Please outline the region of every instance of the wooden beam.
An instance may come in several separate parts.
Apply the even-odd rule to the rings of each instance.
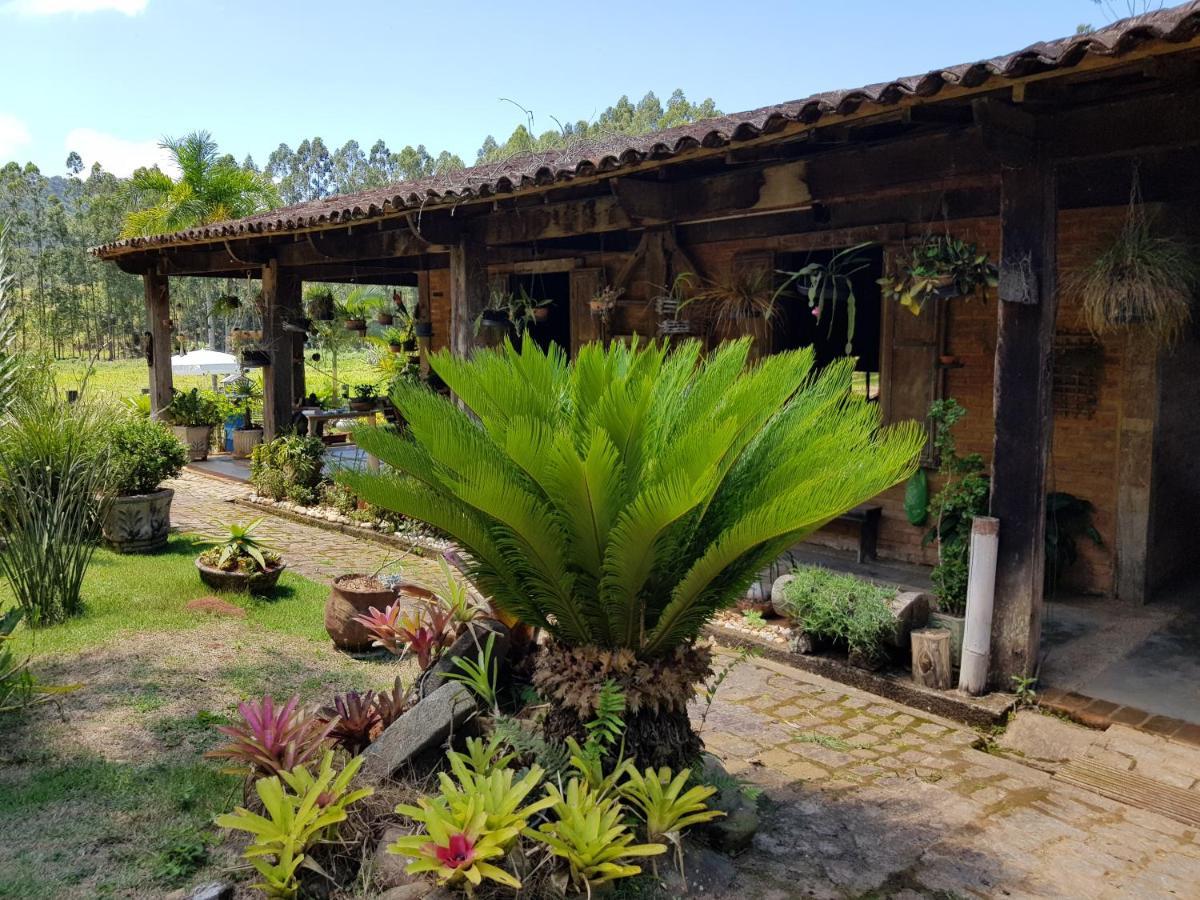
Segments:
[[[784,163],[744,168],[696,179],[664,181],[635,178],[620,178],[613,180],[614,190],[623,210],[636,222],[647,224],[695,220],[735,212],[750,213],[800,208],[811,204],[812,198],[806,179],[807,163],[799,160]]]
[[[1002,169],[1000,281],[993,406],[995,422],[991,488],[991,515],[1000,519],[999,562],[995,589],[990,681],[995,688],[1008,689],[1013,676],[1030,676],[1036,667],[1041,632],[1043,593],[1046,480],[1053,426],[1052,387],[1052,352],[1057,308],[1056,273],[1056,177],[1052,162],[1043,149],[1019,163],[1012,161]]]
[[[169,303],[169,285],[167,276],[154,271],[148,271],[143,274],[144,293],[149,335],[148,359],[151,407],[154,418],[161,418],[173,395],[173,382],[171,364],[171,325]]]
[[[454,353],[468,357],[479,344],[475,334],[475,319],[486,306],[489,289],[486,246],[480,233],[475,229],[468,229],[459,242],[450,248],[450,304],[451,308],[450,347]]]
[[[269,441],[290,430],[294,407],[295,376],[293,363],[294,345],[294,333],[284,328],[284,323],[293,317],[298,317],[301,303],[301,281],[291,273],[281,268],[276,261],[271,261],[262,269],[263,321],[262,347],[269,353],[271,362],[264,370],[263,381],[264,388],[263,413],[264,441]]]
[[[1152,150],[1167,150],[1200,144],[1200,91],[1189,90],[1134,97],[1106,104],[1062,110],[1047,120],[1044,130],[1051,154],[1059,161],[1131,155]]]

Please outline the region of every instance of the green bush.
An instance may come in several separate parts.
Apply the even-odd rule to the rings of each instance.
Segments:
[[[325,446],[319,438],[286,435],[254,448],[251,459],[251,481],[258,495],[275,500],[288,500],[305,505],[315,504],[323,478],[322,471]]]
[[[881,587],[850,575],[837,573],[818,566],[804,566],[793,571],[794,580],[786,585],[784,595],[789,614],[808,636],[817,641],[842,647],[865,660],[880,661],[886,654],[887,643],[895,628],[895,620],[887,602],[896,594],[895,589]]]
[[[145,418],[131,417],[119,421],[111,427],[109,434],[112,469],[112,490],[119,496],[125,496],[151,493],[157,490],[163,481],[178,476],[188,459],[188,452],[169,430],[159,423]]]
[[[66,404],[48,391],[16,398],[0,423],[0,533],[5,537],[0,547],[0,574],[7,579],[29,628],[60,622],[82,611],[81,584],[96,545],[101,497],[111,489],[111,467],[107,436],[107,411],[84,403]]]
[[[215,426],[223,422],[224,416],[220,401],[208,392],[201,392],[197,387],[185,392],[176,392],[166,410],[166,417],[173,425],[190,427]]]

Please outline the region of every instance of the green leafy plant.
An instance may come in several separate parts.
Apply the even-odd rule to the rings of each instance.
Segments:
[[[545,844],[552,855],[565,861],[567,866],[567,884],[588,891],[607,882],[640,874],[641,866],[630,862],[634,859],[660,855],[666,852],[667,846],[657,843],[634,843],[636,837],[623,820],[624,808],[616,797],[601,797],[581,785],[579,779],[571,778],[564,793],[552,784],[546,788],[552,803],[553,818],[534,829],[526,828],[523,834],[532,839]]]
[[[176,391],[164,413],[168,421],[177,426],[196,427],[212,427],[222,423],[224,416],[219,404],[215,398],[195,388],[185,392]]]
[[[372,384],[363,383],[353,386],[353,398],[358,401],[369,401],[378,399],[379,395],[379,391],[377,387]]]
[[[10,401],[17,393],[21,362],[17,352],[17,330],[18,322],[15,303],[11,299],[10,287],[14,277],[9,268],[8,227],[0,222],[0,416],[4,413]]]
[[[482,739],[468,737],[465,742],[466,753],[451,751],[446,753],[453,770],[457,771],[456,766],[460,765],[474,775],[487,776],[496,771],[507,767],[516,757],[516,753],[503,753],[506,743],[505,738],[495,733],[486,742]]]
[[[930,576],[942,611],[954,615],[962,615],[965,610],[968,575],[969,544],[973,517],[988,513],[990,485],[981,454],[958,454],[953,428],[967,412],[952,398],[933,402],[929,415],[935,429],[934,438],[943,484],[931,502],[931,510],[936,518],[935,524],[925,536],[924,543],[936,539],[938,543],[938,563]]]
[[[646,838],[651,841],[669,840],[678,847],[682,831],[687,827],[708,822],[726,815],[723,811],[707,809],[705,801],[717,793],[716,787],[697,785],[685,790],[691,777],[691,769],[683,769],[677,775],[665,767],[656,770],[648,767],[644,773],[632,767],[620,789],[620,794],[639,815],[645,824]]]
[[[1065,492],[1050,492],[1046,498],[1045,551],[1045,588],[1052,591],[1057,588],[1063,573],[1077,561],[1079,555],[1078,540],[1085,537],[1097,546],[1103,546],[1103,541],[1093,522],[1094,507],[1090,502]]]
[[[838,302],[844,301],[847,309],[847,331],[845,349],[846,354],[852,353],[854,336],[856,328],[856,297],[852,278],[870,265],[870,259],[862,252],[867,248],[875,245],[871,242],[864,242],[835,253],[827,263],[810,262],[795,272],[780,271],[787,278],[779,290],[779,294],[795,284],[805,297],[813,316],[818,322],[827,315],[829,331],[831,337]]]
[[[319,487],[322,483],[325,446],[320,438],[284,435],[252,449],[250,475],[252,484],[259,495],[275,500],[292,499],[310,504],[315,501]]]
[[[450,642],[448,613],[437,604],[419,604],[412,608],[397,600],[382,612],[371,606],[366,613],[355,615],[354,620],[364,626],[373,636],[373,644],[397,655],[413,652],[422,671],[428,669]]]
[[[172,433],[160,424],[149,419],[132,417],[115,422],[109,432],[112,473],[112,490],[119,496],[146,494],[157,491],[164,480],[177,477],[188,460],[188,452]]]
[[[747,370],[748,339],[726,343],[702,360],[696,341],[676,346],[587,345],[571,363],[558,348],[543,352],[533,341],[460,359],[446,352],[431,355],[430,364],[470,412],[426,389],[397,386],[393,398],[409,426],[403,435],[365,427],[354,434],[358,444],[390,467],[386,473],[340,471],[337,477],[371,503],[431,524],[465,548],[471,580],[500,609],[548,632],[554,641],[541,652],[538,666],[575,677],[559,656],[577,647],[626,649],[637,660],[696,676],[650,680],[660,702],[642,705],[644,693],[623,682],[631,710],[626,735],[633,753],[647,763],[686,762],[697,750],[685,708],[706,668],[685,659],[708,618],[734,602],[768,563],[825,522],[911,474],[924,437],[915,422],[880,428],[878,408],[852,393],[853,361],[838,361],[815,373],[811,349],[774,354]],[[580,733],[584,719],[567,710],[559,722],[565,733]],[[605,678],[571,688],[596,692]],[[676,729],[670,741],[662,741],[664,724]],[[682,759],[650,756],[659,751]]]
[[[56,398],[47,384],[26,385],[10,400],[0,433],[0,556],[0,575],[4,576],[28,627],[37,628],[58,623],[83,611],[82,582],[96,547],[102,497],[111,490],[112,476],[106,411],[86,403],[68,404]]]
[[[280,565],[280,558],[275,549],[257,537],[255,532],[262,522],[261,518],[248,523],[230,523],[223,526],[225,533],[205,540],[213,546],[200,556],[201,563],[225,571],[266,572]]]
[[[895,595],[895,589],[881,587],[847,574],[836,573],[819,566],[800,566],[793,571],[793,580],[784,587],[784,596],[789,615],[810,638],[846,649],[857,660],[869,665],[881,661],[886,655],[887,644],[895,628],[895,622],[887,602]]]
[[[328,734],[335,744],[343,748],[353,756],[359,754],[369,746],[374,736],[381,727],[381,718],[374,691],[361,692],[352,690],[335,696],[331,704],[320,710],[319,717],[334,726]]]
[[[761,266],[738,267],[732,265],[716,278],[699,280],[688,297],[678,304],[677,310],[680,314],[686,310],[693,315],[708,321],[715,327],[751,318],[769,321],[778,310],[777,304],[781,291],[775,284],[774,271]]]
[[[332,839],[339,824],[345,820],[349,806],[375,793],[372,788],[350,790],[350,784],[362,763],[362,756],[351,759],[339,773],[333,770],[333,753],[327,750],[315,775],[302,765],[273,776],[258,779],[254,787],[264,808],[264,816],[241,807],[216,819],[218,827],[249,832],[255,838],[243,853],[264,880],[254,885],[271,897],[289,898],[296,896],[300,888],[297,872],[302,865],[312,865],[305,854],[313,845]]]
[[[959,297],[983,293],[986,288],[998,286],[998,273],[996,267],[990,262],[986,253],[979,251],[977,246],[948,235],[931,235],[913,246],[906,257],[893,260],[893,272],[877,280],[886,297],[896,301],[915,315],[919,315],[929,299],[942,295]]]
[[[1034,676],[1028,676],[1012,675],[1013,691],[1017,699],[1017,708],[1029,708],[1036,707],[1038,703],[1036,688],[1038,678]]]
[[[485,645],[479,649],[475,661],[461,656],[453,659],[453,663],[458,671],[444,673],[446,678],[461,683],[473,692],[488,707],[493,710],[498,710],[497,701],[499,660],[494,658],[495,633],[489,633]]]
[[[294,696],[277,708],[272,697],[265,695],[261,701],[245,701],[237,704],[242,723],[217,726],[217,731],[232,739],[233,743],[204,754],[209,758],[230,760],[241,765],[233,771],[270,775],[276,775],[305,764],[323,750],[336,724],[311,715],[299,706],[299,696]]]
[[[80,689],[82,684],[53,685],[40,681],[29,670],[29,658],[19,658],[11,646],[12,635],[22,616],[20,609],[10,609],[0,614],[0,714],[11,712],[31,706],[54,701],[58,696]]]
[[[763,613],[757,610],[749,609],[742,612],[744,624],[755,629],[761,629],[766,627],[766,621]]]
[[[341,300],[339,306],[339,312],[347,327],[354,325],[360,325],[365,329],[365,322],[371,318],[381,308],[386,304],[386,297],[377,289],[360,286],[352,289]]]

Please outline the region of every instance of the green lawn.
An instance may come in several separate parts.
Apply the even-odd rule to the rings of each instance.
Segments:
[[[87,360],[72,359],[57,360],[55,364],[56,382],[59,388],[78,390],[86,377],[89,389],[96,396],[117,400],[136,395],[149,386],[147,365],[142,358],[103,362],[91,364]],[[338,377],[341,384],[371,383],[379,385],[384,379],[370,361],[368,352],[360,350],[339,356]],[[330,380],[327,360],[324,355],[320,363],[308,363],[306,370],[306,384],[308,391],[320,394],[329,389]],[[211,388],[211,378],[200,376],[181,376],[174,379],[176,389]],[[252,376],[261,379],[261,372]]]
[[[202,753],[222,740],[213,726],[233,720],[239,700],[268,693],[280,699],[296,693],[308,704],[323,703],[342,690],[389,687],[398,674],[410,679],[412,668],[389,659],[357,659],[335,652],[323,629],[323,609],[329,587],[286,572],[274,596],[260,599],[226,593],[223,598],[247,611],[243,618],[187,611],[187,601],[214,593],[200,582],[193,563],[199,549],[185,536],[173,536],[165,552],[150,556],[123,556],[99,549],[84,583],[85,611],[80,618],[33,633],[21,629],[14,638],[20,652],[34,655],[33,671],[47,682],[84,685],[62,699],[61,713],[49,705],[0,718],[0,839],[0,897],[43,898],[154,897],[222,875],[243,878],[237,842],[211,825],[214,816],[242,802],[242,778],[224,773]],[[0,607],[10,600],[6,588],[0,588]]]

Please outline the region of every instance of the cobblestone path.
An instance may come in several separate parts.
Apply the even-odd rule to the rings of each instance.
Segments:
[[[974,747],[982,736],[968,728],[770,661],[752,659],[732,669],[703,723],[702,738],[732,773],[763,789],[761,824],[752,849],[737,859],[737,885],[718,896],[748,900],[784,900],[795,897],[848,898],[988,897],[1039,898],[1200,898],[1200,841],[1195,830],[1152,812],[1136,809],[1055,780],[1049,773]],[[370,570],[397,554],[374,543],[267,516],[262,527],[296,570],[318,580],[347,571]],[[175,520],[184,530],[207,531],[214,520],[247,519],[253,514],[227,503],[246,488],[189,473],[176,481]],[[436,565],[413,555],[404,566],[417,579],[437,579]]]

